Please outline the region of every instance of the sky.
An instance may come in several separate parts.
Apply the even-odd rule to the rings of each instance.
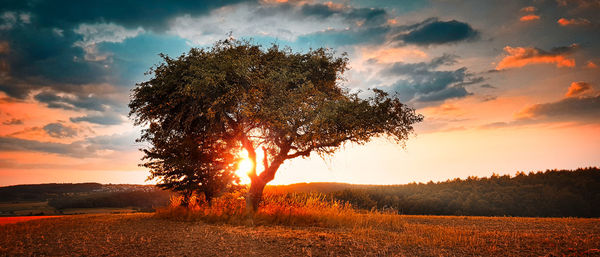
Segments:
[[[148,171],[138,166],[144,145],[134,142],[141,132],[127,116],[130,91],[135,85],[151,78],[144,73],[160,62],[159,52],[176,57],[194,48],[208,47],[229,35],[268,47],[272,44],[291,47],[295,51],[304,52],[312,48],[326,47],[348,55],[351,69],[345,75],[344,86],[355,92],[375,88],[398,94],[401,100],[425,116],[404,147],[381,138],[364,145],[346,145],[333,156],[323,159],[316,157],[286,161],[270,184],[310,182],[344,182],[362,184],[402,184],[412,182],[444,181],[448,179],[553,169],[569,169],[600,165],[600,10],[600,0],[469,1],[439,0],[391,1],[350,0],[333,2],[280,0],[242,1],[132,1],[0,0],[0,186],[20,184],[82,182],[119,183],[147,183]]]

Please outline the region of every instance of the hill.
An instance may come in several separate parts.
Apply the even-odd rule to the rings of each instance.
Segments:
[[[466,179],[455,179],[442,182],[413,183],[402,185],[361,185],[338,183],[302,183],[287,185],[268,186],[265,193],[293,193],[300,194],[314,192],[325,194],[328,198],[351,203],[355,208],[396,212],[402,214],[425,215],[508,216],[541,217],[600,217],[600,169],[594,167],[571,170],[551,170],[526,173],[520,172],[513,176],[470,177]],[[45,202],[58,211],[71,208],[111,208],[134,207],[138,210],[149,211],[156,207],[167,205],[172,193],[160,190],[150,185],[104,185],[96,183],[84,183],[80,184],[49,184],[0,187],[0,202]],[[14,215],[5,210],[3,215]],[[0,216],[4,211],[0,205]],[[32,214],[40,213],[33,210]]]
[[[527,173],[519,172],[514,176],[506,175],[502,176],[496,175],[482,178],[472,177],[465,179],[455,179],[442,182],[414,183],[403,185],[357,185],[337,183],[305,183],[281,186],[270,186],[267,191],[280,192],[318,192],[328,194],[335,199],[349,202],[357,208],[366,209],[391,210],[403,214],[501,216],[558,217],[600,217],[600,169],[594,167],[571,170],[551,170]]]

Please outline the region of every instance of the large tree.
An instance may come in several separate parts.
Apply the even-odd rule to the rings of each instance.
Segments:
[[[251,183],[246,200],[248,211],[256,211],[265,185],[273,180],[278,169],[286,160],[299,157],[308,157],[313,153],[323,156],[332,154],[345,143],[365,144],[375,137],[384,136],[402,144],[413,131],[413,124],[422,121],[423,117],[394,97],[380,90],[373,90],[370,97],[362,98],[342,87],[344,73],[348,67],[348,60],[344,54],[337,58],[331,50],[321,48],[303,53],[294,52],[288,48],[283,49],[275,45],[267,49],[250,43],[229,39],[216,43],[212,48],[202,49],[193,48],[188,53],[175,58],[163,56],[164,62],[150,71],[154,78],[137,85],[133,92],[130,108],[137,124],[155,124],[167,133],[184,134],[196,133],[223,145],[224,149],[235,152],[245,149],[254,164],[250,174]],[[258,150],[265,152],[262,165],[257,165],[256,158]],[[195,140],[199,148],[212,148],[211,143],[204,147],[202,141]],[[142,140],[152,130],[145,130]],[[172,147],[167,144],[155,148]],[[207,161],[217,163],[217,159]]]

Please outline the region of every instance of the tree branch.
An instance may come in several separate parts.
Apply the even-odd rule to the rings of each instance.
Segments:
[[[268,159],[268,155],[267,150],[265,146],[262,147],[264,153],[263,162],[264,169],[267,170],[269,168]]]
[[[316,145],[314,145],[305,150],[301,151],[296,151],[296,152],[292,154],[286,155],[286,159],[290,159],[295,158],[301,156],[308,157],[313,150],[321,148],[330,147],[336,147],[343,142],[352,138],[351,136],[346,136],[346,137],[336,140],[329,142]]]

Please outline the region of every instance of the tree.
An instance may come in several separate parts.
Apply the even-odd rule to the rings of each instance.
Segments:
[[[153,122],[139,140],[151,142],[152,148],[142,150],[145,154],[142,160],[148,160],[142,166],[150,169],[151,174],[148,179],[159,178],[157,186],[164,189],[170,189],[179,193],[184,197],[180,205],[187,206],[193,196],[202,196],[210,204],[212,199],[227,190],[232,190],[236,188],[234,182],[239,181],[235,174],[237,156],[229,147],[226,141],[220,138],[210,137],[211,133],[198,133],[203,130],[184,132],[176,129],[162,127],[157,123]]]
[[[273,180],[278,169],[286,160],[299,157],[307,158],[313,153],[322,156],[331,155],[345,143],[365,144],[375,137],[384,136],[402,144],[413,131],[413,124],[422,121],[423,117],[399,101],[397,97],[392,97],[383,91],[375,89],[372,96],[364,99],[342,87],[343,74],[348,68],[347,56],[335,57],[332,51],[322,48],[302,53],[297,53],[288,48],[283,49],[275,45],[267,49],[251,43],[228,39],[216,43],[211,49],[193,49],[175,59],[163,55],[164,62],[149,72],[154,74],[153,78],[136,86],[130,103],[131,115],[136,116],[136,125],[153,124],[166,133],[188,134],[193,132],[205,136],[214,142],[222,142],[231,153],[245,149],[254,164],[250,174],[251,183],[246,200],[248,211],[256,211],[266,184]],[[256,155],[260,148],[264,153],[261,173],[257,172]],[[152,130],[145,130],[142,137],[152,134]],[[153,146],[161,149],[170,145]],[[202,143],[196,140],[200,148]]]

